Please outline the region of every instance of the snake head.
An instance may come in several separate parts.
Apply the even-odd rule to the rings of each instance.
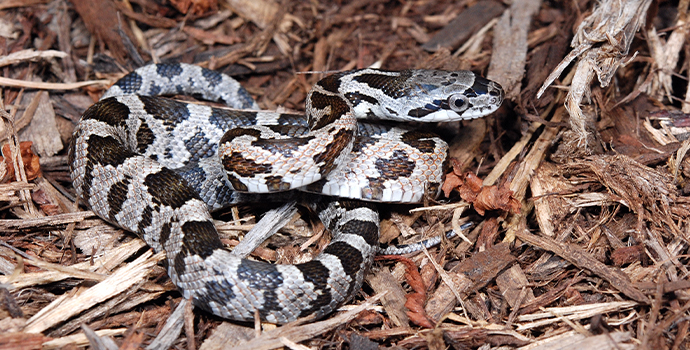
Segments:
[[[406,100],[406,120],[411,120],[427,122],[445,122],[459,120],[474,119],[486,116],[496,111],[503,101],[504,95],[503,89],[500,84],[476,75],[469,71],[462,71],[454,72],[425,70],[415,74],[421,75],[412,80],[418,82],[415,87],[411,88]]]
[[[406,120],[429,122],[442,122],[480,118],[490,114],[499,108],[504,98],[504,92],[499,83],[480,77],[469,71],[459,71],[455,72],[428,70],[416,71],[410,81],[416,84],[410,88],[405,100],[406,110]]]
[[[434,122],[444,122],[483,117],[497,110],[504,98],[503,88],[497,83],[480,77],[470,71],[413,70],[397,71],[390,71],[374,69],[363,69],[355,71],[344,72],[330,76],[317,84],[320,89],[344,96],[352,104],[354,116],[359,119],[379,119],[403,121]]]

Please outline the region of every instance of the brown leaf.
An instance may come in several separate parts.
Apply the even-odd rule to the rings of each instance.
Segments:
[[[27,179],[29,181],[37,178],[40,174],[40,170],[39,157],[33,153],[31,149],[32,143],[31,141],[22,141],[20,144],[20,154],[22,158]],[[13,162],[9,143],[2,146],[2,154],[6,157],[0,156],[0,162],[5,162],[7,168],[7,172],[4,178],[0,179],[0,183],[11,182],[16,180]]]
[[[520,208],[520,204],[516,199],[512,197],[512,191],[506,188],[498,188],[496,185],[484,187],[482,180],[473,173],[467,172],[460,177],[455,171],[446,175],[446,179],[442,188],[447,197],[453,189],[457,190],[464,201],[474,204],[475,209],[481,216],[488,210],[499,210],[510,211],[514,213],[519,213]]]
[[[442,188],[445,197],[449,197],[450,193],[455,189],[460,186],[464,184],[464,182],[458,175],[453,172],[447,174],[446,175]]]
[[[464,173],[464,181],[463,185],[457,188],[461,198],[467,202],[471,203],[475,202],[477,196],[481,190],[482,186],[482,181],[477,176],[470,172]]]
[[[509,211],[515,214],[519,213],[520,209],[520,204],[516,199],[512,197],[512,191],[506,188],[499,188],[495,185],[493,186],[483,187],[478,195],[477,194],[476,200],[473,204],[476,211],[482,216],[486,210],[498,210]]]
[[[199,15],[204,13],[209,10],[218,8],[218,4],[216,0],[170,0],[171,5],[172,5],[179,11],[184,14],[191,10],[192,14]]]

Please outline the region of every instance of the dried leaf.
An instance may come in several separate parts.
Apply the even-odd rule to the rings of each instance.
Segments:
[[[506,188],[499,188],[495,186],[484,187],[482,180],[473,173],[467,172],[461,177],[455,172],[447,174],[443,187],[443,190],[446,196],[454,189],[458,191],[461,198],[467,202],[474,204],[474,208],[481,216],[488,210],[500,210],[509,211],[513,213],[519,213],[520,208],[520,204],[513,196],[513,192]]]
[[[27,180],[32,180],[37,178],[40,174],[40,170],[39,157],[32,152],[31,147],[33,143],[30,141],[22,141],[20,144],[20,152],[24,165],[24,169],[26,174]],[[9,143],[2,146],[2,154],[6,157],[0,156],[0,162],[4,162],[7,168],[7,172],[4,178],[0,179],[0,183],[11,182],[16,180],[13,162]]]
[[[459,187],[464,183],[462,179],[458,175],[453,172],[447,174],[446,175],[442,188],[445,197],[449,197],[451,192],[458,187]]]
[[[199,15],[204,13],[212,9],[218,9],[218,4],[216,0],[170,0],[171,5],[172,5],[179,11],[184,14],[191,10],[192,14]]]
[[[476,200],[473,204],[476,211],[482,216],[486,210],[498,210],[509,211],[515,214],[520,213],[520,204],[516,199],[512,197],[513,193],[512,191],[506,188],[499,188],[495,186],[482,187],[481,192],[477,195]]]

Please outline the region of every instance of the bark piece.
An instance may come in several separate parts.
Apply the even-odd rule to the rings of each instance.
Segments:
[[[557,232],[569,224],[563,220],[570,215],[570,209],[569,200],[557,194],[562,193],[571,193],[575,190],[569,181],[561,176],[557,167],[551,163],[542,162],[532,178],[530,180],[530,185],[534,199],[535,211],[538,224],[542,233],[550,237],[555,237]]]
[[[534,294],[531,288],[528,288],[529,282],[523,271],[519,265],[513,265],[511,268],[502,273],[497,277],[496,282],[501,292],[501,293],[512,308],[518,307],[534,299]],[[526,295],[522,298],[523,288],[526,290]]]
[[[25,333],[14,332],[10,333],[0,334],[0,348],[10,350],[37,350],[42,349],[42,344],[51,338],[46,337],[41,334],[35,334]]]
[[[560,256],[580,268],[588,270],[609,282],[611,286],[630,298],[641,303],[648,304],[649,300],[643,293],[632,284],[628,276],[623,272],[619,270],[611,268],[597,260],[588,253],[577,246],[573,244],[564,244],[545,237],[540,237],[525,231],[518,231],[516,234],[518,238],[533,246],[550,251]]]
[[[37,106],[32,116],[28,116],[31,121],[27,127],[19,133],[20,140],[28,140],[34,142],[33,147],[39,155],[43,157],[56,155],[63,147],[60,135],[55,118],[56,117],[48,93],[44,91],[41,91],[31,98],[36,100]]]
[[[467,8],[427,42],[421,47],[425,50],[433,52],[443,48],[454,49],[458,47],[479,29],[491,20],[499,15],[504,11],[504,7],[500,2],[492,0],[478,2],[474,5]]]
[[[521,82],[524,76],[526,59],[528,46],[527,39],[532,17],[539,9],[541,5],[541,0],[519,0],[512,2],[510,10],[505,12],[494,29],[494,40],[492,57],[487,78],[501,83],[505,91],[505,99],[514,99],[520,94]]]
[[[133,38],[131,31],[127,25],[120,25],[118,18],[118,11],[113,1],[105,0],[70,0],[78,14],[79,14],[89,31],[99,39],[105,42],[114,58],[121,64],[127,64],[127,50],[121,35],[116,29],[119,28],[131,39]]]
[[[399,327],[409,327],[409,319],[406,313],[405,302],[405,292],[400,285],[400,284],[387,269],[381,269],[373,275],[369,275],[367,279],[368,283],[377,294],[385,291],[389,292],[381,298],[381,303],[388,314],[393,324]]]
[[[496,277],[500,271],[510,264],[515,261],[515,257],[511,255],[508,243],[501,243],[490,247],[484,251],[475,254],[448,273],[451,280],[452,286],[449,286],[447,282],[441,284],[437,290],[432,295],[425,308],[428,316],[435,320],[440,320],[443,316],[451,311],[458,303],[456,294],[462,297],[484,286]]]

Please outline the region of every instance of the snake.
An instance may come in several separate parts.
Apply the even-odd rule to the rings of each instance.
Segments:
[[[484,117],[498,109],[505,95],[500,85],[468,71],[413,70],[395,71],[364,69],[336,73],[319,80],[307,94],[304,114],[263,111],[247,91],[231,76],[187,63],[149,64],[130,72],[108,89],[100,100],[86,110],[75,129],[69,148],[70,175],[77,195],[95,214],[113,225],[137,234],[155,251],[165,251],[168,276],[180,292],[196,306],[229,320],[254,321],[257,314],[263,321],[282,324],[307,316],[319,318],[332,312],[357,294],[379,248],[379,217],[375,202],[418,203],[427,195],[438,194],[447,164],[448,144],[434,134],[409,127],[410,122],[446,122]],[[238,257],[222,245],[210,212],[242,201],[248,193],[276,194],[294,190],[318,194],[322,199],[308,203],[332,235],[330,243],[311,261],[292,265],[275,264]],[[172,99],[164,95],[188,95],[228,106],[218,107]]]

